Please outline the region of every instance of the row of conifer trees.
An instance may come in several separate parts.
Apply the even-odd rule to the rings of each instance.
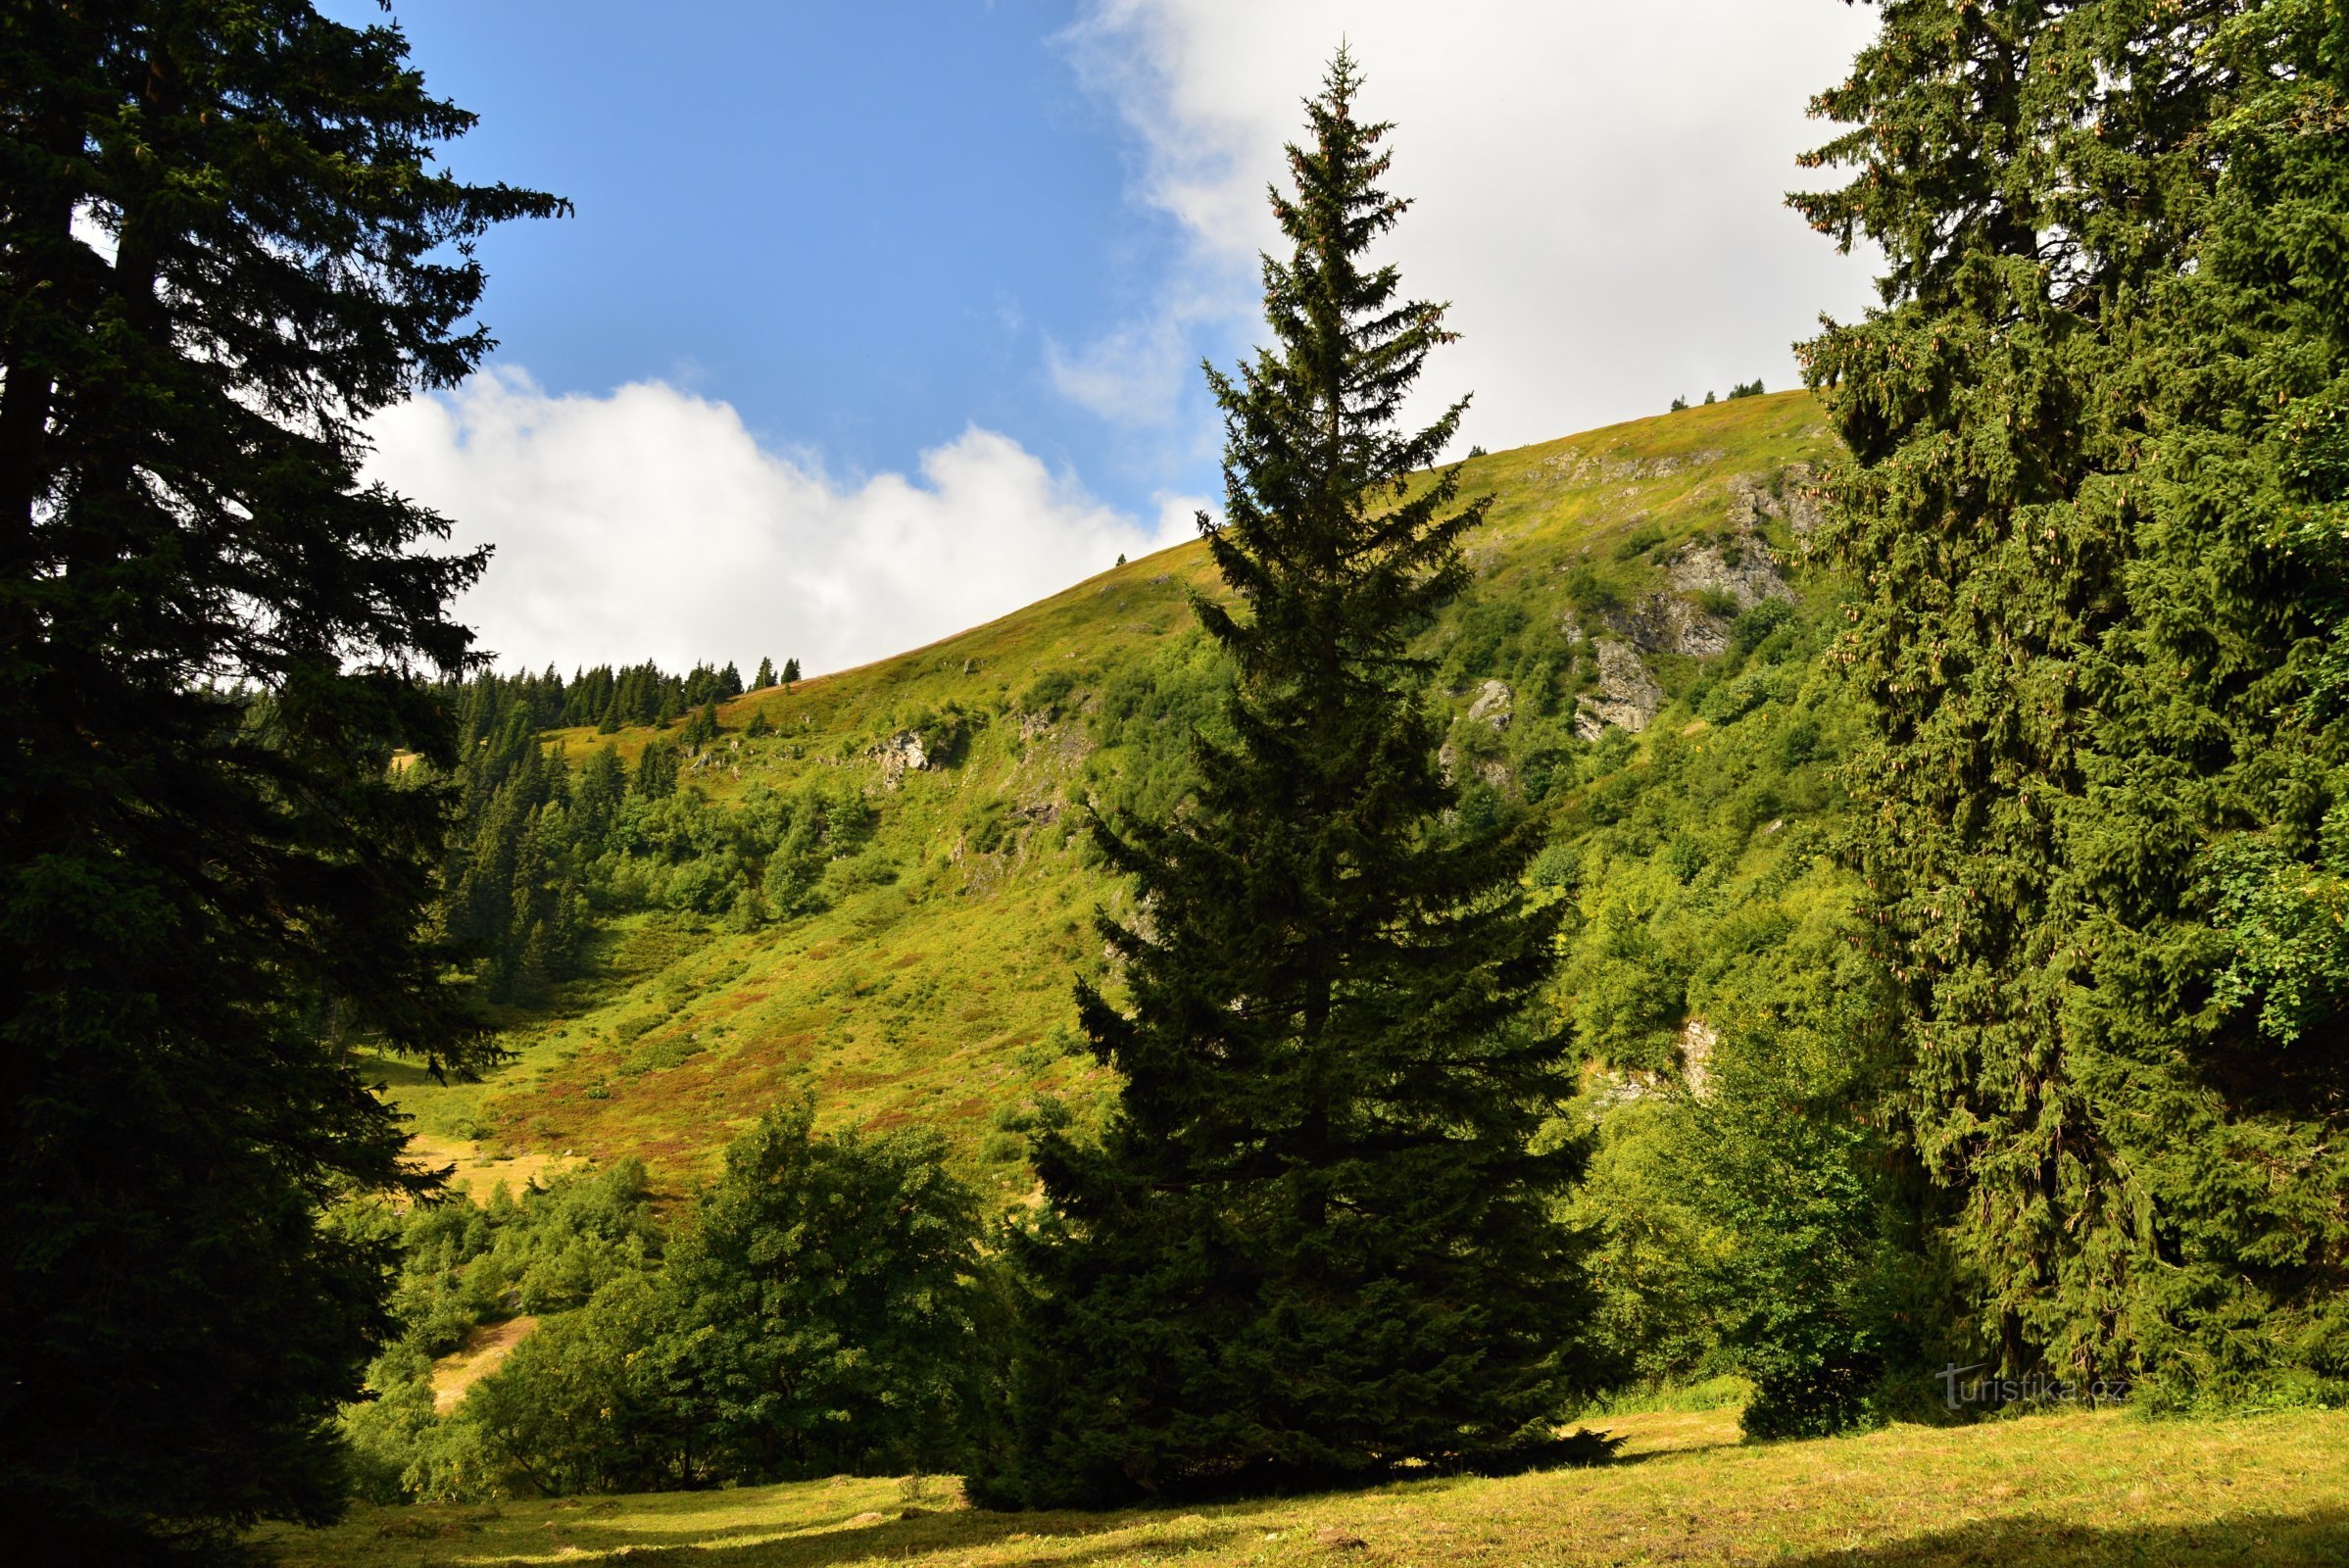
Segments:
[[[512,675],[485,673],[456,685],[451,692],[461,744],[475,744],[515,724],[536,730],[592,725],[607,735],[624,727],[667,726],[696,711],[754,691],[793,685],[802,677],[798,659],[786,659],[779,671],[771,660],[762,658],[748,688],[735,664],[698,664],[680,676],[650,662],[624,666],[599,665],[575,670],[567,679],[554,668]]]

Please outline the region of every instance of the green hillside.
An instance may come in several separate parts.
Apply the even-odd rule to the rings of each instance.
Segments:
[[[478,1083],[443,1086],[387,1059],[382,1074],[430,1159],[459,1161],[465,1179],[517,1179],[574,1160],[642,1155],[665,1188],[702,1174],[733,1132],[776,1100],[812,1092],[824,1122],[877,1128],[921,1121],[945,1129],[965,1166],[1008,1197],[1028,1188],[1017,1116],[1047,1093],[1091,1115],[1108,1091],[1105,1072],[1074,1049],[1071,976],[1101,969],[1092,910],[1120,905],[1084,833],[1080,802],[1167,804],[1181,787],[1188,723],[1210,718],[1216,657],[1197,630],[1185,595],[1215,590],[1202,546],[1191,543],[1110,570],[1000,620],[876,664],[744,696],[721,707],[719,739],[683,762],[679,808],[700,834],[797,797],[862,802],[869,815],[855,852],[830,857],[799,914],[741,918],[696,911],[674,884],[675,852],[614,874],[638,892],[597,917],[584,977],[558,985],[548,1004],[499,1014],[512,1061]],[[1796,569],[1805,471],[1831,445],[1808,394],[1731,401],[1469,461],[1467,488],[1494,495],[1488,522],[1467,546],[1476,584],[1425,636],[1440,701],[1454,710],[1450,762],[1469,785],[1462,810],[1545,811],[1566,844],[1624,813],[1625,802],[1702,747],[1708,726],[1786,701],[1792,689],[1746,668],[1783,621],[1816,624],[1825,590]],[[1821,802],[1798,792],[1739,825],[1737,844],[1700,849],[1723,875],[1784,884],[1817,846],[1779,827]],[[551,736],[574,763],[610,740],[632,767],[654,731],[574,729]]]

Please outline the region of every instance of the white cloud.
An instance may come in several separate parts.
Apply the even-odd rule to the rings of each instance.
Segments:
[[[378,416],[371,474],[453,517],[458,544],[495,543],[491,567],[457,608],[506,668],[657,659],[665,665],[797,656],[810,674],[891,655],[997,616],[1135,555],[1191,536],[1189,507],[1169,497],[1152,526],[1115,512],[1004,436],[975,427],[922,456],[918,478],[887,472],[850,483],[831,478],[813,457],[763,450],[730,407],[654,381],[627,385],[606,396],[551,395],[512,369],[480,374],[452,396],[414,401]]]
[[[1805,117],[1809,95],[1840,78],[1876,25],[1874,10],[1824,0],[1460,1],[1437,7],[1418,0],[1096,0],[1061,42],[1081,80],[1114,106],[1140,148],[1132,196],[1174,219],[1187,239],[1157,301],[1096,344],[1052,350],[1053,380],[1079,403],[1128,423],[1168,419],[1201,351],[1228,355],[1255,329],[1255,252],[1277,245],[1264,198],[1331,52],[1344,35],[1366,72],[1365,112],[1398,122],[1391,188],[1418,202],[1387,244],[1414,295],[1451,300],[1464,342],[1434,360],[1422,411],[1473,388],[1467,435],[1493,448],[1557,437],[1761,374],[1774,389],[1795,382],[1789,342],[1810,333],[1821,311],[1853,316],[1868,303],[1872,257],[1840,258],[1782,204],[1783,193],[1820,178],[1792,162],[1829,132]]]
[[[1195,373],[1187,327],[1191,324],[1171,313],[1136,320],[1073,352],[1049,334],[1046,340],[1047,369],[1056,390],[1081,406],[1113,422],[1132,425],[1163,424],[1175,417],[1184,382]]]

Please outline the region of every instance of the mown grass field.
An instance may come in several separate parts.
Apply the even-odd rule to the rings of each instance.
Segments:
[[[945,1130],[963,1168],[1007,1199],[1027,1189],[1022,1141],[1001,1124],[1041,1094],[1055,1094],[1083,1115],[1107,1098],[1109,1077],[1074,1047],[1071,977],[1101,958],[1092,910],[1117,895],[1086,857],[1078,804],[1127,764],[1114,745],[1103,751],[1087,718],[1120,671],[1191,658],[1199,642],[1185,594],[1216,587],[1202,545],[1193,543],[1118,567],[990,624],[879,663],[747,696],[720,711],[727,735],[711,764],[687,771],[686,784],[720,802],[759,784],[786,792],[810,779],[860,790],[881,811],[874,852],[889,871],[816,914],[744,934],[688,915],[637,912],[609,923],[594,974],[562,990],[554,1005],[504,1019],[512,1062],[479,1084],[440,1086],[393,1061],[380,1063],[382,1080],[427,1141],[420,1152],[482,1190],[577,1159],[642,1155],[670,1192],[706,1171],[732,1133],[779,1099],[811,1094],[823,1122],[876,1129],[917,1121]],[[1507,602],[1565,649],[1571,621],[1569,575],[1581,567],[1636,595],[1658,586],[1654,557],[1625,550],[1652,539],[1660,550],[1724,524],[1736,486],[1825,457],[1831,443],[1807,393],[1724,403],[1469,461],[1463,493],[1494,496],[1487,523],[1467,541],[1478,602]],[[902,724],[952,705],[969,718],[968,741],[951,766],[886,779],[875,748]],[[1027,700],[1055,671],[1078,683],[1064,710],[1041,715]],[[1668,692],[1690,677],[1695,662],[1667,655],[1649,660]],[[574,759],[607,739],[576,729],[557,737]],[[651,736],[637,729],[611,738],[632,759]],[[742,736],[757,711],[776,729],[771,739]],[[1688,721],[1669,709],[1650,736]],[[1439,694],[1465,710],[1473,689]]]
[[[959,1508],[937,1482],[855,1479],[701,1494],[363,1509],[332,1530],[269,1532],[266,1542],[298,1568],[648,1562],[726,1568],[798,1568],[882,1562],[1036,1568],[1135,1563],[1234,1564],[1746,1564],[2032,1568],[2232,1564],[2253,1568],[2333,1568],[2349,1559],[2349,1412],[2298,1411],[2220,1421],[2151,1421],[2113,1411],[2037,1416],[1958,1428],[1897,1427],[1853,1439],[1740,1445],[1734,1410],[1610,1417],[1604,1424],[1630,1440],[1616,1464],[1498,1480],[1441,1479],[1326,1495],[1093,1514],[999,1514]]]

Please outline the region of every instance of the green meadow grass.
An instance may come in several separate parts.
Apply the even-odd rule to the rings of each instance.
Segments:
[[[2349,1412],[2301,1411],[2224,1421],[2147,1421],[2113,1411],[2036,1416],[1958,1428],[1897,1427],[1860,1437],[1759,1445],[1737,1442],[1735,1409],[1615,1417],[1604,1424],[1628,1437],[1624,1458],[1608,1466],[1494,1480],[1438,1479],[1323,1495],[1097,1513],[1000,1514],[960,1508],[934,1479],[834,1481],[716,1492],[502,1504],[364,1508],[328,1531],[275,1530],[263,1538],[293,1568],[348,1568],[653,1562],[712,1568],[813,1568],[877,1562],[1038,1568],[1137,1563],[1232,1564],[1766,1564],[1851,1567],[2106,1568],[2118,1564],[2316,1568],[2349,1562]]]
[[[554,1005],[504,1019],[510,1063],[478,1083],[443,1086],[390,1061],[380,1064],[389,1095],[479,1186],[514,1156],[644,1157],[671,1193],[708,1171],[728,1137],[772,1102],[811,1093],[823,1123],[876,1129],[920,1122],[944,1129],[962,1167],[1007,1200],[1028,1189],[1021,1140],[1004,1125],[1046,1093],[1096,1115],[1112,1089],[1107,1073],[1075,1051],[1070,979],[1101,962],[1093,910],[1120,897],[1086,856],[1078,803],[1119,757],[1095,754],[1082,708],[1047,724],[1023,712],[1022,697],[1053,671],[1077,679],[1077,703],[1120,670],[1198,638],[1186,595],[1217,588],[1203,546],[1195,542],[1130,563],[989,624],[874,664],[746,696],[722,709],[719,764],[686,773],[686,782],[721,802],[759,782],[786,792],[808,778],[862,789],[881,809],[877,846],[895,880],[853,891],[825,912],[744,935],[672,913],[631,913],[609,926],[590,978],[563,988]],[[1831,443],[1808,394],[1792,393],[1704,407],[1467,462],[1463,493],[1493,496],[1487,523],[1466,542],[1480,600],[1515,603],[1562,645],[1575,567],[1634,594],[1655,586],[1654,554],[1725,521],[1733,482],[1825,456]],[[954,766],[908,773],[888,791],[873,748],[901,725],[953,704],[977,723]],[[556,735],[574,760],[608,739],[585,729]],[[652,734],[635,729],[611,738],[632,760]],[[756,711],[776,728],[772,739],[741,738]],[[1655,660],[1669,689],[1692,662]],[[1656,552],[1623,560],[1622,545],[1660,539]],[[1668,711],[1651,736],[1686,721]]]

